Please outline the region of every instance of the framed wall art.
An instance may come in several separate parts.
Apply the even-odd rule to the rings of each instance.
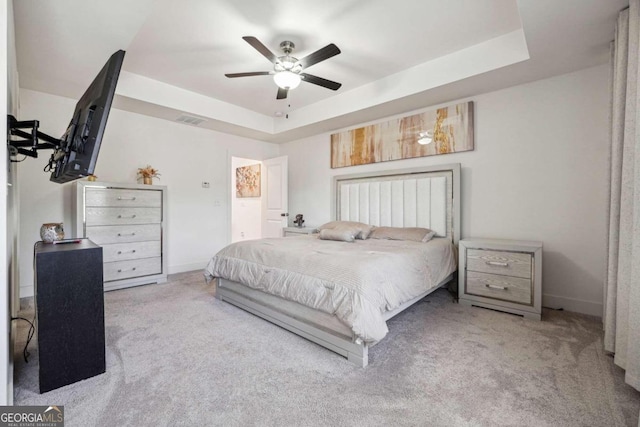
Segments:
[[[261,197],[261,164],[255,164],[236,168],[236,198]]]
[[[331,168],[337,168],[395,160],[460,152],[474,150],[473,109],[473,101],[439,108],[414,115],[396,119],[338,133],[331,135]]]

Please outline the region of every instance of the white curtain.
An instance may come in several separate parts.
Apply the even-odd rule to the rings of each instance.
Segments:
[[[605,311],[604,316],[605,336],[604,349],[615,354],[614,362],[625,370],[625,382],[640,391],[640,103],[638,97],[640,33],[640,0],[630,0],[630,7],[621,12],[617,22],[615,39],[612,46],[611,113],[611,130],[610,196],[607,274],[605,288]]]

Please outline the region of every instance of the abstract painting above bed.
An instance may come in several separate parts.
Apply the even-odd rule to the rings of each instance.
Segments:
[[[336,168],[382,162],[386,161],[453,153],[474,150],[473,113],[473,101],[440,108],[409,116],[345,131],[331,135],[331,168]]]

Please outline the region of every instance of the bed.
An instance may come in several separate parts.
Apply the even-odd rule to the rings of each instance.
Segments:
[[[459,207],[460,165],[455,165],[364,174],[336,176],[333,180],[332,212],[335,220],[365,223],[378,227],[421,227],[433,230],[436,236],[426,243],[412,241],[368,239],[351,242],[320,240],[316,235],[238,242],[228,246],[213,257],[205,270],[205,276],[210,280],[216,278],[216,297],[261,317],[346,357],[350,362],[363,367],[368,364],[368,349],[384,338],[387,332],[386,321],[453,279],[456,268],[456,246],[459,236]]]

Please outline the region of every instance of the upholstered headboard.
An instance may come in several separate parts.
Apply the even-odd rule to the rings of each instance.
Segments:
[[[362,222],[377,226],[410,227],[422,227],[434,230],[438,236],[449,237],[456,245],[460,236],[460,164],[452,164],[441,166],[337,176],[334,179],[333,215],[335,219]]]

